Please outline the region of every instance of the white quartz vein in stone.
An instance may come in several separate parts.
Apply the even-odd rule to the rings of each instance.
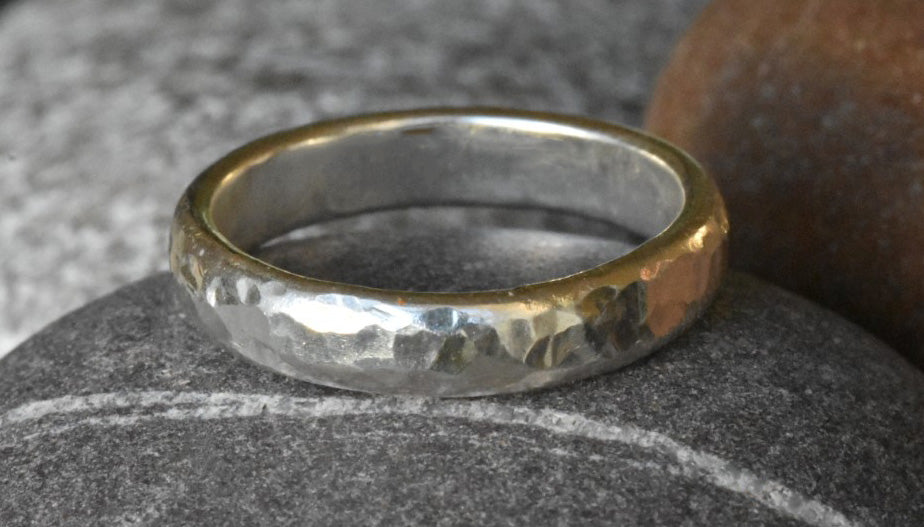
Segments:
[[[5,413],[0,419],[0,431],[18,424],[32,423],[49,416],[89,412],[97,412],[69,424],[38,423],[39,428],[23,439],[63,433],[81,426],[126,426],[157,419],[186,420],[204,420],[257,417],[271,415],[310,419],[357,415],[409,415],[450,418],[508,426],[525,426],[541,429],[554,434],[629,445],[660,454],[673,460],[677,466],[666,465],[661,469],[684,477],[702,479],[713,485],[752,499],[783,515],[817,526],[857,526],[839,512],[778,482],[741,468],[717,456],[690,448],[663,434],[629,425],[595,420],[578,414],[546,409],[536,409],[479,401],[448,401],[408,398],[362,398],[340,397],[304,398],[257,394],[143,391],[70,396],[27,403]],[[151,409],[145,413],[124,414],[125,409],[140,410]],[[118,415],[98,415],[120,410]]]

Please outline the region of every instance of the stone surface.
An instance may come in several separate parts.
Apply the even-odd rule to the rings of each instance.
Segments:
[[[628,252],[644,241],[640,236],[606,222],[559,212],[536,209],[484,207],[435,206],[377,211],[311,225],[265,244],[256,251],[257,256],[287,271],[324,280],[352,283],[375,288],[421,291],[460,292],[510,288],[564,277],[603,264]]]
[[[290,0],[257,4],[242,0],[120,2],[111,0],[20,0],[0,9],[0,176],[0,354],[58,315],[116,286],[165,268],[166,233],[175,202],[190,178],[228,150],[265,133],[324,117],[375,110],[437,105],[488,104],[584,114],[636,124],[654,78],[674,40],[705,0],[589,0],[578,5],[564,0],[521,0],[454,2],[431,0],[356,2]]]
[[[172,277],[161,274],[123,289],[64,318],[36,335],[0,363],[0,525],[156,524],[161,525],[439,524],[859,525],[914,526],[924,515],[924,375],[859,328],[797,297],[738,273],[730,276],[712,309],[693,329],[643,363],[612,374],[552,390],[511,396],[449,401],[373,397],[300,383],[253,367],[205,340],[176,303]]]
[[[680,44],[660,80],[648,112],[647,127],[691,152],[715,175],[725,196],[733,226],[730,249],[732,263],[815,299],[859,322],[924,367],[924,217],[921,213],[924,180],[924,3],[914,0],[867,1],[859,0],[784,1],[759,3],[743,0],[717,0],[708,8]]]

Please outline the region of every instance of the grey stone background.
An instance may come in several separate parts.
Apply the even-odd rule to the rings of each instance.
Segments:
[[[165,268],[166,233],[175,201],[194,174],[230,149],[261,134],[325,117],[375,110],[438,105],[488,104],[581,114],[637,125],[650,89],[673,44],[706,0],[488,0],[465,2],[431,0],[250,2],[243,0],[221,0],[124,2],[120,0],[19,0],[0,8],[0,351],[0,355],[56,317],[116,287]]]

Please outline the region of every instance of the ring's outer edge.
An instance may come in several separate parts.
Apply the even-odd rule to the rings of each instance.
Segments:
[[[200,174],[179,200],[171,229],[170,266],[180,284],[188,291],[201,321],[209,333],[247,359],[284,374],[322,384],[369,392],[441,396],[469,396],[518,391],[553,385],[624,366],[653,351],[689,325],[711,301],[725,272],[728,222],[724,204],[715,183],[691,157],[667,143],[637,130],[583,118],[528,111],[487,108],[437,108],[374,114],[317,123],[264,137],[233,151]],[[245,253],[220,234],[209,216],[211,201],[224,180],[315,137],[344,133],[386,121],[455,116],[486,116],[548,121],[613,136],[662,160],[678,175],[686,196],[678,217],[663,231],[624,256],[571,276],[509,289],[455,293],[387,290],[314,279],[285,271]],[[359,348],[357,335],[365,331],[391,341],[392,357]],[[326,305],[330,315],[356,321],[356,327],[321,327],[318,314]],[[413,355],[420,353],[431,358],[418,362]]]

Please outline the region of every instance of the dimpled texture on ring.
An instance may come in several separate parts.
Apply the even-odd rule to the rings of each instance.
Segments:
[[[670,259],[659,260],[655,269],[643,269],[640,279],[621,286],[612,284],[583,291],[580,286],[559,301],[523,300],[462,307],[406,304],[333,292],[308,292],[289,280],[260,278],[216,256],[225,249],[189,227],[172,231],[171,262],[207,330],[249,360],[283,373],[322,384],[381,393],[450,396],[466,396],[519,391],[557,384],[611,370],[635,361],[687,326],[709,302],[724,269],[726,225],[722,216],[712,219],[691,240],[686,250]],[[190,213],[181,206],[178,215]]]

